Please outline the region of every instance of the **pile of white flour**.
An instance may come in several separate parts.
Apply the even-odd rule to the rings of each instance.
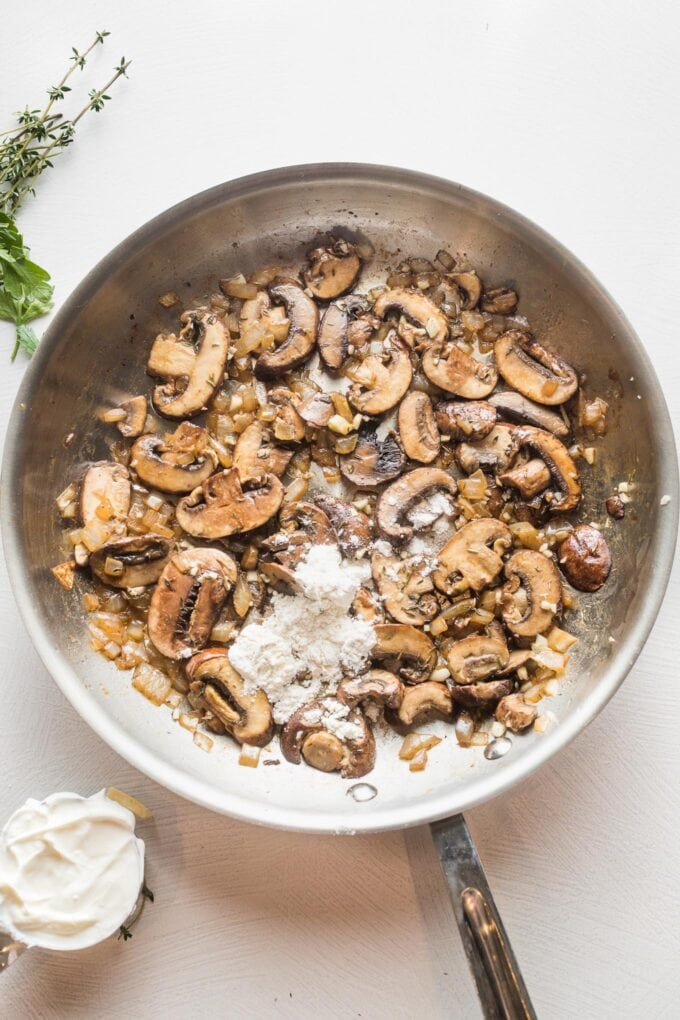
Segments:
[[[373,625],[349,614],[357,591],[371,574],[368,563],[350,563],[343,560],[335,545],[313,545],[293,573],[300,590],[296,595],[274,593],[269,610],[261,622],[248,624],[242,630],[229,650],[229,660],[244,680],[246,694],[260,688],[268,695],[276,723],[285,723],[295,710],[310,700],[334,693],[343,675],[351,676],[364,669],[376,640]]]

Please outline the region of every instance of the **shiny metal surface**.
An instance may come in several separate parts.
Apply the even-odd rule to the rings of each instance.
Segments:
[[[642,346],[618,308],[584,267],[553,239],[517,214],[486,197],[441,179],[390,168],[340,164],[297,167],[252,176],[214,188],[162,214],[127,239],[90,273],[56,317],[28,371],[13,410],[3,464],[1,507],[4,544],[17,601],[37,650],[63,691],[90,725],[122,755],[160,783],[205,806],[251,821],[311,831],[350,832],[392,828],[446,817],[503,791],[548,760],[592,719],[617,689],[640,651],[661,602],[671,564],[677,528],[677,461],[670,423],[658,382]],[[393,745],[379,747],[378,764],[370,779],[379,794],[367,803],[353,800],[341,779],[283,763],[278,768],[238,769],[234,744],[219,740],[210,755],[193,746],[190,735],[130,688],[130,679],[90,651],[77,591],[66,593],[53,580],[49,568],[59,561],[60,526],[52,503],[81,461],[106,455],[113,430],[95,420],[95,409],[150,386],[143,372],[149,345],[157,331],[173,327],[176,315],[158,305],[158,295],[172,289],[196,303],[215,289],[218,278],[266,263],[299,262],[311,245],[332,230],[371,241],[376,248],[375,271],[407,254],[433,256],[443,246],[471,262],[489,283],[517,283],[521,307],[536,331],[588,376],[588,391],[610,401],[612,426],[588,475],[581,519],[608,522],[602,504],[618,480],[634,481],[635,489],[624,522],[606,526],[615,565],[609,583],[595,596],[583,596],[570,627],[579,633],[563,695],[551,702],[559,723],[544,735],[533,733],[514,740],[511,752],[496,762],[457,747],[450,732],[422,774],[404,774]]]

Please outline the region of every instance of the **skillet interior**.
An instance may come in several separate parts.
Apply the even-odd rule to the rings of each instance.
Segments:
[[[446,181],[388,168],[340,164],[292,168],[258,175],[214,188],[168,211],[128,238],[94,269],[56,316],[24,381],[12,414],[3,467],[2,522],[8,563],[20,608],[43,660],[71,702],[96,731],[131,762],[163,784],[208,807],[257,822],[317,831],[364,831],[413,824],[454,813],[501,791],[540,765],[590,721],[621,683],[648,634],[664,591],[677,532],[677,464],[670,423],[659,385],[640,343],[614,303],[578,261],[539,229],[495,201]],[[90,650],[78,596],[61,590],[48,570],[59,559],[59,525],[52,502],[80,461],[106,456],[111,429],[96,422],[95,408],[140,390],[150,341],[158,331],[172,327],[175,316],[158,305],[158,295],[172,289],[197,303],[216,288],[218,278],[269,263],[299,263],[312,244],[331,231],[371,241],[377,250],[371,272],[410,254],[432,257],[441,246],[468,258],[488,283],[516,283],[521,299],[520,308],[537,332],[589,377],[588,392],[606,397],[611,406],[609,435],[598,443],[598,464],[589,473],[580,520],[606,521],[603,502],[620,480],[635,481],[634,498],[624,521],[607,529],[614,565],[610,580],[598,594],[581,598],[577,619],[568,625],[580,635],[562,694],[550,705],[560,720],[552,731],[515,740],[512,752],[499,762],[486,762],[479,751],[460,751],[452,735],[431,755],[427,771],[413,775],[395,758],[399,740],[379,748],[376,770],[367,778],[379,791],[374,800],[360,804],[347,795],[348,782],[288,763],[253,770],[237,767],[237,746],[224,738],[207,754],[193,745],[190,734],[171,722],[167,709],[155,709],[130,687],[130,678]],[[72,431],[75,439],[65,448],[61,439]],[[672,502],[660,507],[664,493]]]

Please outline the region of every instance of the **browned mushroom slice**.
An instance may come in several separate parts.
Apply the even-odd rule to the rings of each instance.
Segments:
[[[354,556],[361,550],[367,548],[371,539],[371,526],[370,519],[363,513],[344,500],[324,492],[313,493],[311,499],[328,517],[337,537],[339,547],[346,556]]]
[[[498,482],[503,485],[515,488],[525,500],[529,500],[547,488],[552,478],[550,470],[540,458],[533,458],[499,475]]]
[[[259,570],[269,585],[276,590],[288,594],[298,593],[302,590],[294,575],[293,570],[279,563],[273,562],[263,562],[259,564]]]
[[[422,367],[425,374],[430,381],[444,391],[473,400],[477,400],[488,396],[495,387],[498,377],[496,370],[491,362],[481,362],[466,353],[453,342],[442,344],[432,344],[424,353],[422,359]]]
[[[232,558],[226,553],[211,549],[195,548],[174,555],[166,565],[153,592],[148,613],[148,630],[150,639],[161,654],[171,659],[187,658],[207,644],[213,627],[229,592],[237,580],[237,567]]]
[[[496,707],[495,718],[513,732],[520,732],[532,725],[538,714],[535,706],[527,703],[522,694],[516,693],[503,697]]]
[[[297,410],[299,399],[291,390],[284,387],[277,387],[269,391],[268,400],[279,409],[273,424],[274,437],[281,442],[301,442],[305,437],[305,427],[304,422]]]
[[[326,368],[334,372],[340,370],[350,353],[350,348],[363,345],[373,333],[371,318],[361,315],[367,308],[366,300],[356,296],[350,296],[335,304],[331,304],[323,314],[319,328],[318,347],[321,360]],[[359,313],[360,317],[352,318],[354,313]],[[379,325],[379,320],[373,320]]]
[[[356,617],[367,621],[374,624],[384,621],[384,613],[381,606],[376,600],[374,592],[365,587],[360,587],[357,592],[351,606]]]
[[[451,693],[445,684],[432,681],[427,681],[415,687],[405,689],[402,702],[398,712],[398,719],[404,725],[408,726],[418,722],[422,722],[430,718],[434,715],[439,715],[450,719],[453,709]]]
[[[328,517],[318,506],[308,502],[298,501],[283,506],[279,516],[281,530],[262,542],[262,547],[273,554],[282,565],[293,568],[304,558],[311,545],[326,544],[337,545],[337,537]]]
[[[135,438],[139,436],[143,433],[146,421],[148,404],[146,396],[139,395],[121,403],[120,407],[126,414],[125,418],[117,423],[117,428],[125,438]]]
[[[258,379],[269,379],[276,378],[301,365],[310,355],[315,345],[318,321],[318,309],[314,302],[295,281],[283,280],[271,286],[269,292],[274,301],[284,304],[290,324],[287,337],[276,349],[265,352],[258,357],[255,367],[255,373]]]
[[[324,719],[327,705],[332,699],[311,702],[297,710],[284,725],[280,739],[281,750],[286,760],[298,765],[303,758],[310,767],[326,772],[340,771],[343,778],[357,778],[364,775],[372,769],[375,759],[375,740],[367,721],[358,709],[350,710],[346,722],[351,727],[352,735],[341,739],[329,730]]]
[[[561,611],[562,589],[559,573],[553,560],[534,550],[523,549],[514,552],[505,565],[505,575],[507,579],[503,587],[501,602],[503,620],[506,626],[513,634],[523,637],[533,637],[547,630],[552,624],[555,616]]]
[[[147,366],[147,374],[167,380],[164,384],[154,387],[153,402],[157,411],[165,417],[176,418],[190,417],[203,409],[222,379],[227,358],[229,342],[227,333],[223,324],[213,312],[204,310],[185,312],[181,317],[184,326],[178,335],[160,335],[153,344]]]
[[[211,475],[218,465],[217,455],[208,446],[209,437],[206,430],[184,421],[173,434],[164,438],[155,434],[144,435],[133,444],[131,452],[131,464],[141,481],[153,488],[170,493],[187,493],[205,481]]]
[[[502,417],[541,428],[554,434],[559,438],[563,438],[569,435],[570,428],[561,415],[541,405],[534,402],[514,391],[504,391],[491,394],[488,403],[496,408]]]
[[[261,747],[269,742],[273,734],[273,720],[272,709],[265,693],[260,688],[251,693],[246,693],[243,679],[230,663],[225,648],[210,648],[196,654],[186,663],[186,671],[190,681],[191,692],[221,723],[226,730],[240,743]]]
[[[472,684],[486,679],[493,674],[505,668],[509,659],[509,652],[502,627],[494,622],[489,627],[486,634],[473,634],[449,645],[445,653],[449,670],[453,679],[456,684]]]
[[[318,428],[327,426],[331,418],[336,412],[330,394],[321,392],[315,392],[310,395],[302,399],[297,407],[297,412],[304,422]]]
[[[348,368],[346,374],[354,384],[349,390],[348,399],[358,412],[370,415],[380,415],[397,405],[408,389],[412,379],[413,370],[408,346],[394,334],[385,343],[383,353],[371,353],[358,364]]]
[[[268,433],[263,423],[256,419],[241,433],[234,448],[233,461],[233,467],[238,469],[240,478],[243,482],[260,477],[265,474],[272,474],[278,477],[283,475],[293,455],[293,451],[279,447],[268,442]]]
[[[611,569],[611,555],[605,538],[597,529],[585,524],[580,524],[575,527],[564,541],[560,544],[558,558],[561,567],[569,582],[576,588],[582,591],[591,592],[597,591],[606,581]]]
[[[195,537],[210,539],[226,537],[233,534],[247,532],[259,527],[267,521],[278,511],[283,499],[283,487],[278,478],[270,474],[242,485],[237,468],[217,473],[179,502],[176,511],[177,522],[189,534]]]
[[[397,477],[403,470],[406,462],[405,457],[394,432],[388,432],[384,439],[378,440],[377,430],[378,426],[373,423],[365,423],[360,429],[357,445],[352,453],[339,458],[340,471],[345,479],[361,489],[371,490]]]
[[[457,491],[456,482],[447,472],[438,468],[424,467],[411,470],[389,486],[381,494],[376,505],[376,517],[379,529],[386,535],[402,540],[410,538],[414,532],[414,527],[400,523],[400,519],[417,503],[436,490],[442,490],[454,497]]]
[[[398,557],[390,557],[376,551],[372,554],[371,565],[373,578],[386,610],[397,622],[420,627],[437,615],[439,607],[433,592],[434,588],[431,576],[424,569],[423,557],[416,556],[403,560]]]
[[[498,672],[497,677],[509,677],[525,664],[532,656],[532,650],[530,649],[514,649],[510,651],[508,662],[504,668]]]
[[[426,679],[435,667],[437,655],[435,646],[429,637],[423,632],[411,626],[402,624],[376,624],[374,628],[376,636],[376,643],[371,652],[371,660],[382,662],[389,671],[399,675],[405,683],[420,683]]]
[[[454,451],[455,458],[460,466],[467,474],[471,474],[480,469],[490,469],[496,472],[507,470],[519,450],[519,441],[516,435],[517,426],[502,424],[496,424],[485,438],[473,443],[463,442],[457,445]]]
[[[465,685],[454,684],[449,688],[453,702],[469,710],[487,710],[502,698],[510,694],[513,688],[513,681],[508,678],[483,681]]]
[[[438,554],[438,568],[433,575],[433,581],[437,588],[447,594],[453,593],[456,580],[461,579],[473,590],[477,591],[493,583],[500,573],[503,565],[501,557],[512,546],[512,533],[505,524],[495,518],[480,518],[468,522],[445,544]]]
[[[436,458],[440,450],[440,438],[430,397],[422,391],[410,391],[401,401],[398,411],[398,425],[401,442],[406,454],[410,459],[427,464]]]
[[[155,583],[161,574],[168,560],[170,552],[170,545],[168,541],[154,534],[139,536],[127,537],[110,542],[93,552],[89,560],[89,564],[94,574],[107,585],[116,588],[130,588],[146,586]]]
[[[578,386],[578,377],[573,368],[565,361],[542,346],[528,333],[518,330],[512,330],[500,336],[495,345],[495,357],[499,372],[508,384],[526,397],[540,404],[553,405],[562,404],[574,394]]]
[[[359,704],[370,702],[396,711],[402,702],[404,691],[403,685],[397,676],[385,670],[377,669],[372,669],[357,678],[345,679],[340,683],[337,693],[337,698],[351,708],[356,708]]]
[[[499,315],[511,315],[515,312],[518,302],[518,295],[513,289],[506,287],[497,287],[486,291],[482,297],[481,306],[482,311],[492,314]]]
[[[396,310],[417,326],[425,330],[429,339],[437,344],[444,341],[448,335],[448,320],[444,314],[433,301],[420,291],[401,288],[394,288],[383,292],[377,299],[373,308],[374,314],[383,319],[390,310]]]
[[[317,299],[324,301],[332,300],[349,291],[354,285],[361,269],[361,261],[355,250],[353,245],[343,239],[338,239],[328,246],[315,249],[309,253],[310,265],[303,275],[306,286]]]
[[[441,432],[455,440],[468,440],[472,441],[486,437],[494,428],[497,418],[497,413],[491,402],[479,401],[444,401],[437,404],[435,411],[436,424]]]
[[[108,513],[108,521],[113,523],[117,531],[125,530],[124,522],[130,508],[131,494],[131,485],[127,468],[115,462],[102,461],[92,464],[85,473],[80,486],[80,515],[84,526],[105,520]]]
[[[463,272],[450,274],[448,278],[451,279],[462,293],[464,299],[461,306],[463,310],[472,310],[477,306],[481,298],[483,286],[481,281],[474,270]]]
[[[551,512],[568,512],[577,506],[581,497],[581,487],[578,470],[575,463],[564,444],[552,434],[532,426],[517,426],[514,431],[514,440],[521,446],[526,446],[533,450],[549,469],[557,492],[547,494],[545,498],[549,504]]]

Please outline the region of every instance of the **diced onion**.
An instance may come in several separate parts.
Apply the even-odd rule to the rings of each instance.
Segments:
[[[214,741],[202,731],[195,730],[193,738],[194,744],[202,750],[206,752],[210,752],[214,744]]]
[[[238,761],[239,765],[252,768],[256,768],[258,766],[262,748],[253,746],[247,744],[243,744],[240,753]]]
[[[133,687],[141,693],[155,705],[163,704],[172,688],[171,681],[166,674],[146,663],[142,663],[134,669],[132,683]]]
[[[435,736],[431,734],[425,734],[413,732],[408,734],[403,741],[399,751],[399,758],[402,760],[410,761],[421,751],[426,751],[436,746],[441,742],[441,738]]]

